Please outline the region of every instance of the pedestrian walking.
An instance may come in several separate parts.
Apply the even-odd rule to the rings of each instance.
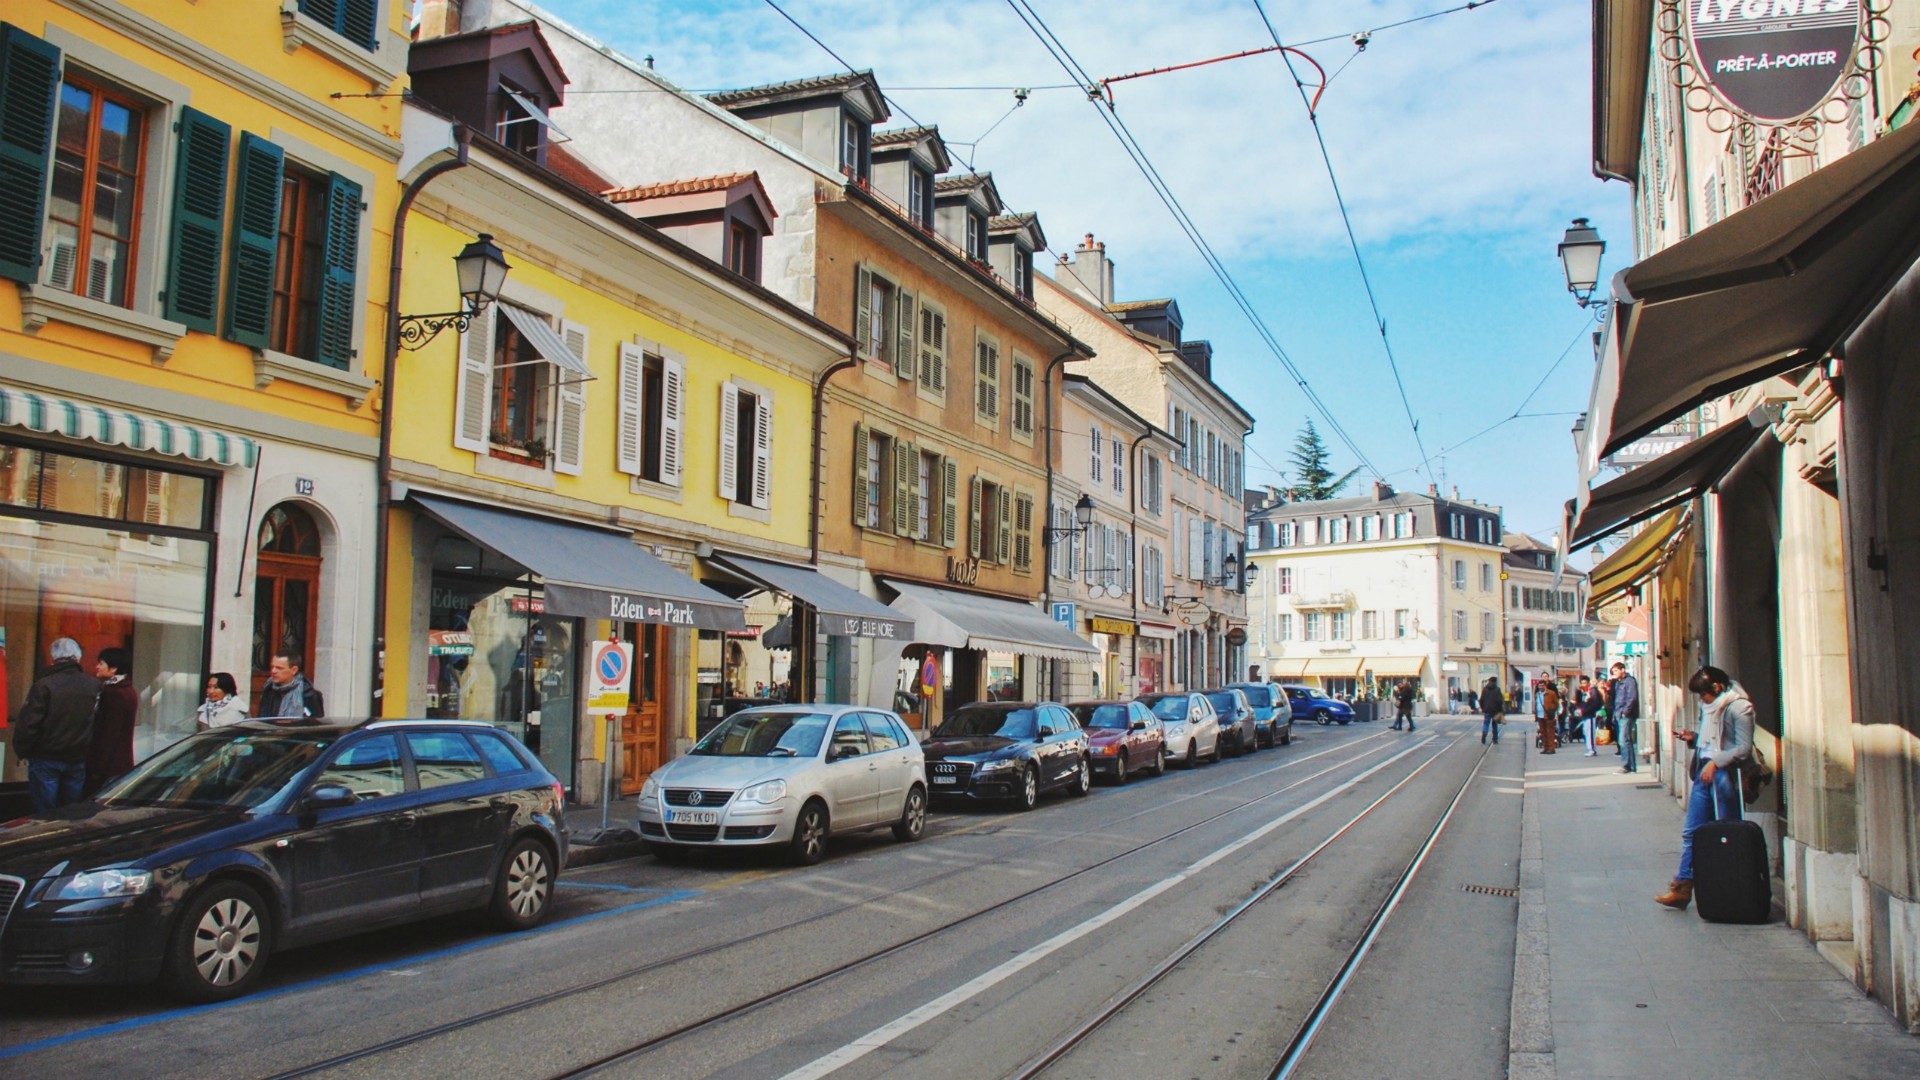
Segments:
[[[1599,715],[1604,705],[1604,701],[1589,675],[1581,675],[1573,699],[1575,726],[1585,744],[1585,756],[1596,756],[1595,741]]]
[[[1497,678],[1489,678],[1478,694],[1478,702],[1483,718],[1482,744],[1487,743],[1490,732],[1493,744],[1498,745],[1501,725],[1504,717],[1505,703]]]
[[[29,793],[35,815],[80,800],[96,705],[101,689],[100,681],[81,669],[82,649],[72,638],[59,637],[49,645],[49,668],[31,684],[15,723],[14,751],[28,762]]]
[[[1698,730],[1676,733],[1676,738],[1692,747],[1689,769],[1693,781],[1686,805],[1678,870],[1667,891],[1655,898],[1657,903],[1682,911],[1691,903],[1693,889],[1694,834],[1703,826],[1713,821],[1737,819],[1740,815],[1741,788],[1738,769],[1751,760],[1753,749],[1754,709],[1748,694],[1725,671],[1708,665],[1695,672],[1688,684],[1688,691],[1697,695],[1702,705]]]
[[[129,651],[123,648],[112,647],[101,650],[94,671],[101,684],[93,721],[81,797],[90,797],[111,781],[130,771],[134,763],[133,739],[139,703],[138,694],[130,679],[131,663]]]
[[[1556,685],[1550,680],[1542,683],[1536,694],[1536,711],[1542,754],[1552,754],[1556,752],[1558,743],[1557,727],[1560,713],[1560,700]]]
[[[237,685],[232,674],[225,672],[215,672],[208,677],[205,698],[197,711],[197,726],[201,731],[236,723],[247,718],[245,702],[238,696]]]
[[[1395,688],[1394,693],[1396,712],[1396,719],[1393,726],[1393,730],[1400,730],[1402,721],[1406,722],[1406,730],[1410,732],[1414,731],[1414,711],[1415,691],[1411,682],[1403,679]]]
[[[1571,742],[1574,736],[1575,726],[1574,694],[1572,685],[1563,683],[1557,686],[1560,697],[1560,712],[1558,723],[1561,742]]]
[[[304,672],[302,658],[297,654],[275,654],[271,660],[268,682],[262,689],[255,711],[256,718],[319,718],[325,715],[322,695],[309,682]]]
[[[1608,707],[1616,725],[1616,738],[1622,752],[1624,773],[1638,772],[1637,727],[1640,711],[1639,692],[1637,682],[1621,662],[1616,662],[1611,669],[1614,675]]]

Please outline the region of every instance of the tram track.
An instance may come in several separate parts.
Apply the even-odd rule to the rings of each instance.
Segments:
[[[620,969],[609,974],[436,1024],[270,1075],[269,1080],[293,1080],[363,1062],[448,1035],[557,1004],[677,965],[739,948],[831,918],[925,890],[956,877],[977,872],[988,860],[972,860],[907,886],[882,892],[744,935]],[[1369,747],[1278,788],[1253,797],[1027,889],[794,984],[767,993],[720,1013],[684,1024],[607,1057],[556,1075],[583,1075],[793,995],[859,967],[870,965],[1014,904],[1069,883],[1115,863],[1158,846],[1368,758],[1383,747]],[[1099,830],[1081,830],[1047,842],[1046,848],[1081,841],[1091,832],[1110,830],[1114,825],[1165,812],[1168,806],[1212,795],[1381,737],[1376,734],[1289,760],[1100,824]]]

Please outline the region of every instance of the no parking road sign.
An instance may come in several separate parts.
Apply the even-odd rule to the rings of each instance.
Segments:
[[[591,642],[587,710],[589,714],[620,714],[626,711],[629,701],[630,674],[633,660],[633,644],[624,642],[600,640]]]

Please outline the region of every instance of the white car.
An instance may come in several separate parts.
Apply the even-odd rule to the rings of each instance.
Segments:
[[[757,846],[784,847],[795,863],[814,864],[824,856],[830,835],[890,826],[898,840],[913,841],[924,835],[928,786],[921,746],[895,715],[874,708],[838,705],[783,704],[749,708],[724,719],[683,756],[656,770],[644,783],[638,803],[639,832],[655,855],[671,861],[699,848]]]
[[[1144,695],[1137,699],[1162,721],[1166,744],[1166,759],[1171,763],[1178,762],[1190,768],[1202,760],[1217,762],[1221,757],[1220,726],[1215,709],[1204,695],[1196,692],[1173,692]]]

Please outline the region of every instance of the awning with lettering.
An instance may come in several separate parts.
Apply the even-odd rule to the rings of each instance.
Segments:
[[[1307,661],[1304,675],[1312,677],[1335,677],[1350,678],[1358,675],[1361,667],[1360,657],[1326,657],[1312,658]]]
[[[1722,479],[1765,434],[1778,415],[1777,408],[1756,407],[1743,419],[1727,424],[1683,446],[1592,489],[1582,491],[1572,510],[1568,552],[1577,551],[1599,540],[1708,491]]]
[[[889,580],[884,582],[898,594],[892,608],[914,619],[916,641],[945,647],[1002,652],[1079,662],[1097,659],[1101,653],[1062,623],[1055,622],[1037,607],[1019,601]]]
[[[1273,661],[1270,665],[1266,673],[1269,678],[1283,680],[1297,680],[1305,677],[1308,661],[1304,659],[1282,659]]]
[[[702,585],[641,547],[628,533],[514,512],[416,492],[408,502],[434,519],[501,558],[542,579],[545,613],[552,615],[608,619],[713,630],[745,630],[744,605]]]
[[[707,560],[760,588],[792,597],[815,608],[819,630],[831,636],[857,636],[910,642],[914,640],[914,620],[810,567],[732,554],[716,554]]]
[[[1614,279],[1615,308],[1608,334],[1615,340],[1603,355],[1590,410],[1589,460],[1606,456],[1707,400],[1823,358],[1873,309],[1920,254],[1920,124],[1908,124],[1623,270]]]
[[[1412,657],[1380,657],[1369,659],[1367,663],[1375,678],[1417,678],[1422,676],[1426,663],[1426,656],[1414,656]]]

